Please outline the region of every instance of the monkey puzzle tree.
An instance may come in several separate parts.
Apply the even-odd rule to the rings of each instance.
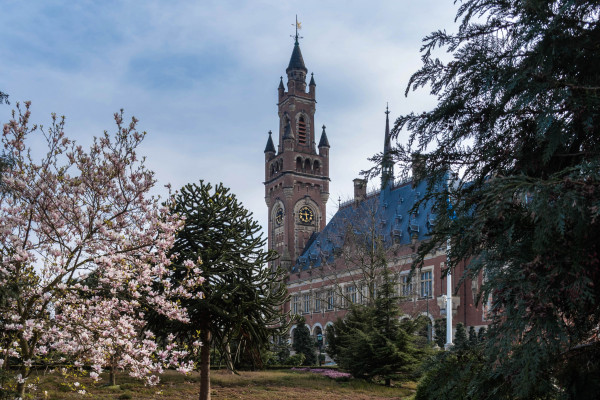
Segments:
[[[172,332],[176,335],[193,338],[198,330],[203,344],[200,357],[201,380],[200,385],[200,400],[210,399],[210,348],[213,343],[228,357],[228,367],[234,368],[230,346],[236,345],[236,353],[245,352],[260,364],[260,349],[268,344],[270,337],[286,327],[282,322],[281,307],[288,297],[284,282],[284,274],[281,269],[271,270],[268,264],[277,257],[275,252],[265,250],[265,240],[260,233],[260,226],[252,217],[252,213],[247,210],[228,189],[221,184],[214,186],[200,180],[199,184],[187,184],[175,196],[171,211],[173,215],[179,215],[185,218],[185,226],[178,234],[170,253],[173,257],[174,280],[172,284],[176,287],[179,279],[198,273],[206,280],[197,292],[202,296],[180,299],[181,305],[187,309],[190,319],[189,324],[176,324],[166,325],[162,332]],[[200,260],[196,270],[188,268],[189,259]]]
[[[428,242],[420,247],[417,264],[421,264],[427,252],[453,238],[448,266],[452,268],[459,260],[472,259],[466,273],[472,277],[484,271],[485,281],[480,294],[485,300],[491,299],[492,324],[485,343],[493,373],[503,378],[505,395],[511,398],[542,398],[558,394],[567,398],[581,398],[599,391],[600,353],[600,240],[600,74],[596,71],[600,61],[600,5],[597,1],[577,0],[464,0],[458,10],[457,19],[463,19],[456,34],[436,31],[424,39],[422,68],[411,77],[407,91],[428,85],[438,98],[438,105],[429,112],[400,116],[392,133],[397,136],[404,127],[411,132],[408,144],[395,149],[396,160],[407,172],[416,152],[421,160],[421,173],[431,181],[427,195],[436,200],[439,218]],[[435,183],[446,180],[449,168],[459,172],[462,180],[454,187],[435,187]],[[453,57],[448,63],[433,57],[436,47],[445,47]],[[449,196],[455,218],[446,213]],[[562,373],[568,367],[577,369],[575,374]]]
[[[79,365],[92,366],[91,376],[97,379],[115,343],[122,345],[118,367],[128,369],[132,375],[155,382],[150,376],[173,361],[169,352],[159,348],[150,333],[142,335],[144,307],[149,307],[171,318],[186,320],[185,312],[174,302],[169,300],[170,290],[160,294],[154,292],[153,285],[169,275],[167,251],[173,243],[175,231],[183,225],[177,216],[168,215],[157,199],[147,197],[155,182],[153,175],[136,156],[136,149],[145,135],[136,130],[136,118],[126,125],[122,112],[114,115],[118,130],[113,137],[107,133],[95,139],[87,152],[64,134],[64,120],[54,116],[49,129],[30,124],[29,102],[25,104],[4,127],[2,142],[4,154],[10,159],[10,165],[1,170],[0,215],[0,285],[3,289],[0,302],[0,369],[15,371],[12,388],[23,398],[31,366],[54,352],[69,355]],[[41,132],[47,148],[39,161],[34,160],[29,143],[36,132]],[[85,277],[93,273],[97,279],[85,281]]]

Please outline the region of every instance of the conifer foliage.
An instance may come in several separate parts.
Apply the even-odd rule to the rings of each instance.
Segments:
[[[200,399],[210,399],[210,348],[214,345],[227,357],[228,367],[233,370],[236,355],[244,354],[260,367],[262,363],[260,350],[268,346],[270,337],[285,328],[280,310],[287,297],[287,291],[283,282],[284,274],[281,269],[271,270],[267,264],[276,258],[276,252],[265,250],[265,240],[260,233],[260,226],[229,189],[220,184],[214,186],[201,180],[198,184],[187,184],[175,196],[171,212],[184,218],[186,224],[178,233],[170,253],[174,259],[171,267],[176,272],[172,285],[176,286],[190,275],[201,275],[205,280],[194,297],[181,297],[180,302],[189,313],[190,323],[168,323],[159,319],[150,322],[161,329],[163,335],[172,334],[183,340],[193,341],[199,332],[202,345],[200,360],[201,379]],[[198,268],[190,263],[189,259],[198,260]]]
[[[462,20],[457,33],[435,32],[426,37],[422,49],[423,67],[411,77],[407,91],[428,85],[438,98],[438,105],[428,113],[403,115],[395,122],[394,136],[404,129],[411,131],[409,143],[396,148],[395,157],[407,172],[415,153],[420,153],[422,171],[431,181],[427,196],[436,199],[438,219],[429,242],[420,247],[418,265],[429,251],[453,238],[449,267],[455,266],[458,260],[473,259],[466,273],[473,276],[485,270],[485,281],[480,294],[491,305],[490,316],[493,322],[487,334],[486,349],[495,376],[504,377],[502,390],[511,398],[529,398],[559,395],[568,398],[582,398],[599,390],[600,356],[600,165],[600,75],[597,68],[600,63],[600,3],[587,0],[465,0],[459,7],[457,18]],[[448,168],[460,173],[460,182],[440,189],[433,184],[448,178]],[[448,63],[434,58],[437,47],[445,47],[453,57]],[[453,208],[453,219],[446,213],[449,197]],[[576,369],[577,373],[564,373],[567,367]]]
[[[400,327],[398,318],[399,312],[398,299],[394,291],[394,285],[390,278],[388,269],[384,267],[383,272],[384,280],[374,304],[370,306],[353,305],[346,317],[327,327],[328,348],[327,352],[342,368],[350,372],[354,377],[368,380],[382,379],[388,387],[392,379],[396,380],[403,379],[413,370],[417,362],[416,356],[418,352],[414,344],[415,337],[409,334]]]
[[[300,317],[296,327],[293,331],[293,340],[292,349],[298,354],[304,354],[303,364],[308,366],[317,364],[316,345],[315,340],[310,335],[309,329],[306,325],[303,317]]]

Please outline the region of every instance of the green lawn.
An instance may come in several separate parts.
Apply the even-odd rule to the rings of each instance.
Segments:
[[[318,399],[334,400],[351,399],[371,400],[378,399],[409,399],[414,392],[415,383],[407,383],[401,386],[389,388],[356,380],[350,380],[346,382],[337,382],[329,378],[307,372],[281,371],[242,372],[238,375],[229,374],[225,371],[212,371],[212,397],[217,400],[234,399],[287,399],[291,400]],[[87,398],[105,399],[198,399],[199,376],[195,374],[185,376],[169,370],[161,376],[161,381],[157,386],[149,387],[125,375],[118,375],[117,386],[108,388],[103,381],[97,384],[86,378],[79,380],[79,386],[75,389],[86,390]],[[40,375],[36,391],[31,394],[31,399],[51,399],[55,400],[82,399],[81,395],[73,391],[73,380],[69,379],[70,385],[67,385],[59,375]]]

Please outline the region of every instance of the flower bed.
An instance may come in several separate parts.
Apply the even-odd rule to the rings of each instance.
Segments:
[[[351,377],[351,374],[342,372],[336,370],[330,369],[314,368],[310,368],[307,367],[303,368],[291,368],[291,370],[296,371],[309,372],[319,374],[328,377],[332,379],[347,379]]]

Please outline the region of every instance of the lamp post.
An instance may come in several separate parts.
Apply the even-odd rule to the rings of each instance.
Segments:
[[[322,364],[321,358],[323,341],[323,336],[320,332],[318,335],[317,333],[317,341],[319,349],[319,366],[323,365]]]
[[[427,319],[427,341],[428,345],[431,341],[432,337],[431,321],[429,311],[429,303],[430,291],[428,286],[427,291],[426,305]]]
[[[447,280],[446,297],[446,340],[445,349],[447,350],[453,345],[452,319],[452,293],[451,272],[448,268]],[[450,250],[450,239],[448,239],[447,250],[449,256]]]
[[[453,345],[452,318],[452,280],[450,260],[451,244],[451,238],[448,236],[447,243],[447,259],[446,259],[448,271],[447,275],[446,302],[446,340],[445,349],[448,350]],[[450,196],[450,192],[455,186],[457,179],[456,174],[449,170],[449,173],[447,182],[449,194],[448,197],[448,210],[449,218],[452,220],[456,219],[456,215],[453,209]]]

